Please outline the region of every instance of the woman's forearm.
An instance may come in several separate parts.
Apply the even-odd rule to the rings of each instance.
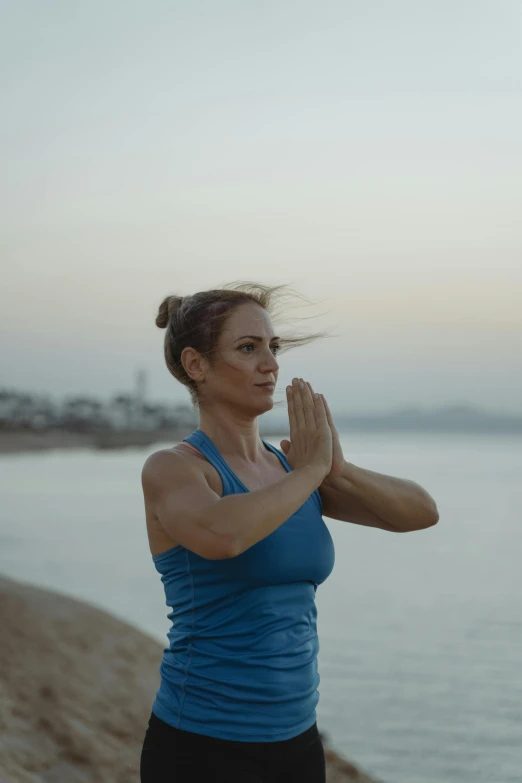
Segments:
[[[311,466],[307,466],[289,472],[277,481],[254,491],[226,496],[205,510],[201,523],[210,531],[218,535],[228,542],[227,549],[230,557],[237,556],[273,532],[300,508],[314,491],[320,486],[324,473]]]
[[[326,477],[322,486],[336,488],[336,501],[340,506],[343,494],[354,496],[369,509],[398,530],[416,530],[435,525],[439,518],[438,510],[434,499],[421,486],[410,480],[396,478],[359,467],[345,461],[343,475],[330,480]],[[340,507],[337,511],[343,513]]]

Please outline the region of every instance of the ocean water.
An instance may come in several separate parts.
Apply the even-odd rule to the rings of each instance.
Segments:
[[[518,783],[522,778],[522,443],[521,437],[359,433],[342,435],[346,460],[371,470],[418,482],[437,500],[440,523],[426,531],[398,534],[325,518],[337,548],[333,575],[317,590],[320,674],[318,724],[335,748],[367,772],[389,783]],[[68,451],[0,456],[0,572],[18,579],[59,590],[107,609],[165,643],[168,624],[162,585],[151,561],[146,536],[140,475],[145,456],[168,443],[151,447],[117,452]],[[279,438],[266,439],[279,447]]]

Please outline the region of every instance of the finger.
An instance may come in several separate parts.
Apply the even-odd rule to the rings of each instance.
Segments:
[[[323,394],[321,394],[321,397],[323,401],[329,425],[330,423],[331,425],[331,417],[329,408],[326,400]]]
[[[303,386],[302,390],[300,387],[301,396],[303,403],[303,408],[306,424],[308,427],[312,427],[316,426],[315,407],[312,395],[308,383],[301,379]]]
[[[285,455],[287,455],[292,442],[286,439],[284,439],[280,441],[280,443],[281,449]]]
[[[299,380],[297,378],[292,381],[292,398],[296,423],[296,427],[304,428],[306,424],[306,421],[303,407],[303,403],[298,384]]]
[[[290,440],[294,440],[297,427],[297,423],[294,403],[292,390],[292,386],[287,386],[287,400],[289,421],[290,435]]]
[[[322,394],[318,394],[317,398],[315,399],[316,407],[316,419],[318,428],[329,426],[325,405],[325,402]]]
[[[328,422],[333,431],[334,428],[335,430],[335,427],[331,413],[327,402],[323,395],[321,395],[323,400],[327,416]]]
[[[320,398],[321,400],[321,395],[317,395],[317,398],[316,396],[312,386],[311,383],[307,382],[309,387],[314,407],[314,414],[316,418],[316,423],[318,427],[319,425],[319,421],[317,417],[317,409]],[[323,397],[323,401],[324,403],[324,399]]]
[[[315,400],[315,394],[313,389],[311,383],[307,381],[307,385],[310,391],[310,395],[311,395],[313,409],[314,415],[315,420],[316,420],[315,413],[315,409],[316,405]]]

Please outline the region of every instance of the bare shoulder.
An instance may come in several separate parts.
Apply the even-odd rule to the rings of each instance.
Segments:
[[[141,477],[145,508],[146,523],[150,550],[153,556],[160,554],[179,544],[174,534],[168,532],[161,523],[158,514],[158,510],[168,499],[170,493],[178,491],[180,487],[187,487],[194,479],[196,483],[206,478],[202,467],[198,460],[192,459],[178,449],[160,449],[149,455],[143,465]]]
[[[193,470],[198,463],[185,452],[181,451],[175,447],[170,449],[161,449],[150,454],[145,461],[142,470],[142,481],[149,483],[153,483],[167,476],[171,476],[173,471],[180,471],[184,472]]]
[[[162,449],[152,453],[146,459],[142,469],[142,482],[144,490],[154,491],[155,488],[159,488],[171,482],[174,476],[203,475],[213,489],[216,482],[214,477],[209,474],[210,463],[203,455],[188,448],[181,443],[170,449]]]
[[[149,454],[142,468],[142,482],[150,551],[153,556],[161,554],[179,545],[197,553],[211,552],[214,557],[214,548],[209,547],[208,534],[202,536],[198,520],[198,510],[219,500],[221,495],[214,491],[207,478],[205,466],[200,459],[180,453],[177,449],[163,449]]]

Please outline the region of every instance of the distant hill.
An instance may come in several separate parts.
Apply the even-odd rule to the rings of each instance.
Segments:
[[[522,434],[522,416],[518,416],[487,412],[471,405],[459,404],[446,406],[430,411],[415,407],[378,414],[359,413],[347,414],[333,412],[334,420],[339,431],[398,431],[480,433]],[[288,430],[288,420],[281,416],[274,416],[272,420],[267,417],[264,429],[276,432]],[[263,431],[260,420],[260,432]]]

